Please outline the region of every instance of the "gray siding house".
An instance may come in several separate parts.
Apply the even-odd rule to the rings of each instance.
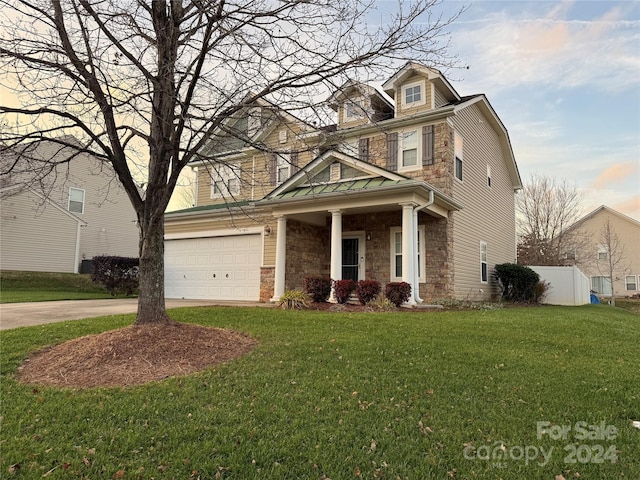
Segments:
[[[31,172],[20,163],[14,174],[5,177],[0,188],[0,270],[16,270],[78,273],[82,260],[88,260],[98,255],[138,256],[138,231],[135,212],[126,194],[115,178],[110,165],[68,147],[63,147],[53,142],[42,141],[28,146],[25,154],[33,167]],[[42,174],[42,166],[52,161],[57,162],[70,158],[69,163],[60,163],[47,175]]]
[[[287,289],[302,289],[305,275],[326,275],[333,279],[376,280],[382,284],[403,281],[412,285],[411,305],[442,298],[488,300],[499,293],[492,274],[495,264],[516,261],[515,195],[522,185],[506,129],[484,95],[460,96],[439,71],[409,61],[379,88],[357,82],[347,82],[327,100],[337,117],[337,124],[318,129],[283,112],[274,116],[277,106],[261,100],[228,123],[219,138],[235,130],[234,138],[218,141],[192,165],[197,171],[197,207],[165,214],[166,296],[171,297],[274,301]]]

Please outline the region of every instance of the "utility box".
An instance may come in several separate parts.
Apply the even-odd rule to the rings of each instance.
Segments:
[[[548,292],[542,302],[546,304],[561,305],[582,305],[590,303],[590,282],[588,277],[575,266],[530,266],[530,268],[540,275],[540,280],[550,284]]]

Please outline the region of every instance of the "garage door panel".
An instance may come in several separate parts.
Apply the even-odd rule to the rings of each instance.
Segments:
[[[173,240],[165,240],[165,293],[168,298],[179,298],[233,300],[251,300],[256,302],[259,298],[262,237],[258,234]]]

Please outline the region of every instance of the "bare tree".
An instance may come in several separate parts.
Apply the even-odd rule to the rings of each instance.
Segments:
[[[226,120],[259,100],[268,100],[284,110],[302,115],[317,108],[319,94],[343,84],[348,77],[388,75],[400,62],[411,59],[442,69],[456,62],[448,55],[447,27],[461,12],[445,18],[435,13],[440,0],[397,1],[397,10],[381,25],[374,0],[359,0],[0,0],[0,58],[4,86],[20,94],[20,106],[0,106],[6,118],[0,136],[2,148],[23,154],[29,141],[48,139],[66,147],[65,134],[80,140],[79,150],[111,163],[135,210],[140,229],[140,291],[136,324],[169,322],[164,303],[163,215],[183,169],[207,148],[221,139],[219,133],[238,134],[228,129]]]
[[[565,181],[560,181],[540,175],[532,175],[525,184],[523,189],[517,197],[518,253],[518,262],[525,265],[563,265],[575,263],[575,253],[585,244],[585,239],[579,231],[568,229],[582,217],[582,194],[574,187],[570,185]]]
[[[618,235],[611,223],[608,217],[600,230],[598,239],[599,241],[599,249],[597,259],[599,272],[604,276],[608,278],[611,286],[611,299],[610,304],[615,307],[615,279],[617,275],[624,276],[629,267],[625,263],[625,248]]]

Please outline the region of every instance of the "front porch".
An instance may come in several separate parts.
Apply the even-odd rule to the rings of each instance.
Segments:
[[[285,290],[303,289],[305,276],[322,275],[332,279],[377,280],[384,287],[389,282],[404,281],[412,285],[412,295],[408,303],[414,305],[426,300],[449,297],[453,294],[452,250],[451,223],[447,218],[438,218],[423,212],[415,212],[415,229],[413,221],[414,211],[411,212],[411,222],[403,227],[403,216],[408,216],[409,209],[398,205],[395,209],[351,214],[348,209],[326,213],[323,224],[319,224],[316,214],[313,221],[305,221],[304,215],[278,216],[276,259],[275,267],[263,270],[262,281],[272,285],[263,290],[262,301],[276,301]],[[266,296],[269,290],[274,294],[270,297]],[[405,236],[407,229],[411,233]]]

